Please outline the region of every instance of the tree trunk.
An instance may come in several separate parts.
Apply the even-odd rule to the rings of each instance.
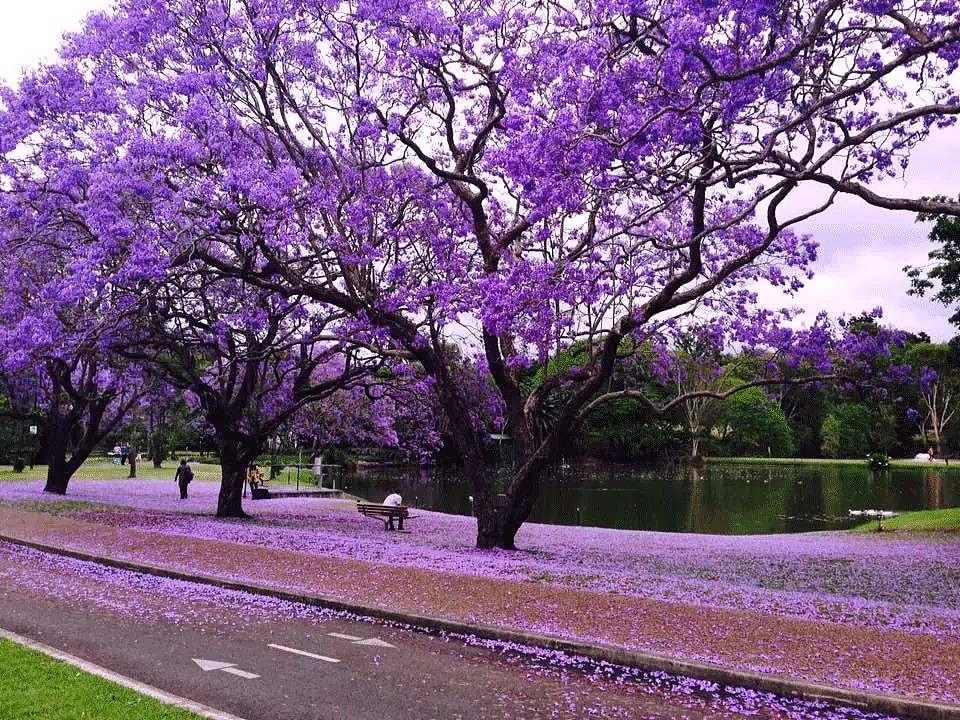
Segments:
[[[536,451],[530,452],[534,445],[532,438],[516,431],[514,436],[517,470],[505,494],[498,494],[484,452],[482,437],[473,427],[468,415],[449,388],[441,388],[441,397],[450,424],[450,433],[461,461],[462,471],[472,490],[474,513],[477,519],[477,547],[481,549],[497,548],[514,550],[516,533],[528,517],[538,496],[542,476],[548,466],[548,451],[546,446],[538,446]]]
[[[46,483],[43,491],[60,495],[66,494],[70,479],[89,454],[89,452],[74,452],[68,460],[67,455],[70,448],[70,436],[74,420],[70,413],[64,413],[57,408],[48,413],[46,423],[46,430],[49,458]]]
[[[49,461],[45,486],[43,490],[47,492],[62,495],[66,494],[67,489],[71,474],[67,470],[67,466],[65,453],[52,447],[53,443],[51,437],[51,447],[49,453]]]
[[[501,547],[505,549],[515,549],[515,537],[517,532],[530,515],[538,498],[542,479],[549,467],[549,462],[539,454],[521,466],[514,478],[508,493],[507,511],[504,516],[501,526]]]
[[[138,447],[135,442],[129,445],[128,455],[129,465],[129,470],[128,479],[135,479],[137,476],[137,459]]]
[[[221,487],[219,492],[216,517],[245,518],[251,517],[242,509],[242,498],[247,467],[256,458],[256,450],[244,447],[241,443],[224,439],[218,439],[218,443],[222,476]]]
[[[162,462],[165,457],[165,446],[162,431],[157,431],[153,433],[150,444],[151,448],[151,458],[154,468],[158,469],[162,467]]]
[[[518,461],[519,465],[506,494],[500,497],[494,497],[488,469],[485,465],[473,465],[464,469],[475,492],[482,487],[491,497],[490,502],[478,502],[475,497],[474,506],[478,524],[477,535],[477,547],[483,549],[499,548],[509,550],[516,550],[515,538],[518,531],[529,516],[539,495],[540,483],[548,465],[542,458],[536,457],[523,462]]]
[[[480,549],[490,549],[502,547],[502,506],[495,503],[486,506],[475,501],[474,508],[477,521],[477,534],[476,547]],[[512,540],[506,549],[515,549]]]
[[[477,522],[477,534],[476,547],[483,549],[488,549],[500,547],[501,528],[503,509],[503,498],[498,498],[494,492],[494,486],[490,476],[490,470],[485,463],[481,461],[463,462],[461,470],[470,487],[473,494],[473,507]]]
[[[66,493],[71,474],[67,472],[67,462],[66,457],[69,445],[70,421],[62,412],[55,409],[48,413],[46,428],[49,461],[44,492],[48,492],[62,495]]]

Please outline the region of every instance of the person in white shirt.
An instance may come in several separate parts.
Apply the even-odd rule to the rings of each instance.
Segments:
[[[403,504],[402,497],[398,492],[392,492],[387,496],[383,502],[383,505],[390,506],[399,506]]]

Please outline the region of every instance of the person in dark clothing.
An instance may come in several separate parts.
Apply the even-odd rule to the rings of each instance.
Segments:
[[[180,499],[188,499],[188,486],[193,478],[193,474],[192,470],[184,458],[180,463],[175,474],[175,480],[178,484],[180,491]]]

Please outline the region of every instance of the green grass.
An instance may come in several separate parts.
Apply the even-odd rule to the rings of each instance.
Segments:
[[[709,464],[742,464],[765,465],[852,465],[865,464],[867,459],[841,459],[819,458],[795,458],[741,457],[711,457],[707,460]]]
[[[78,470],[73,477],[81,479],[125,479],[129,473],[129,466],[114,466],[111,462],[100,459],[86,461]],[[8,480],[15,481],[42,480],[46,479],[47,465],[36,465],[31,469],[28,465],[21,473],[14,472],[11,466],[0,466],[0,481]],[[142,469],[138,465],[138,470]]]
[[[109,458],[93,458],[87,460],[70,479],[72,480],[126,480],[129,475],[129,465],[114,465]],[[141,479],[156,479],[173,480],[178,460],[165,460],[160,469],[154,468],[151,461],[143,461],[137,464],[137,477]],[[221,483],[222,475],[219,463],[215,458],[205,458],[203,462],[193,457],[189,463],[197,480]],[[47,465],[37,465],[32,468],[27,467],[21,473],[15,473],[10,465],[0,466],[0,481],[46,481]],[[285,467],[273,484],[295,484],[297,472],[294,467]],[[309,468],[305,466],[300,470],[300,484],[309,483],[311,479]],[[259,466],[265,477],[269,476],[270,466],[268,462]]]
[[[960,508],[948,508],[944,509],[910,512],[883,520],[883,525],[886,530],[891,530],[915,532],[960,532]],[[878,524],[875,519],[851,529],[856,532],[876,531]]]
[[[3,720],[130,720],[199,720],[200,716],[163,703],[112,682],[84,672],[66,663],[0,638],[0,704]]]
[[[129,477],[129,465],[114,465],[109,459],[95,458],[86,461],[71,478],[71,480],[123,480]],[[9,465],[0,467],[0,481],[45,481],[47,472],[47,465],[37,465],[32,468],[28,467],[16,474]],[[173,480],[178,461],[166,460],[160,469],[156,469],[150,461],[141,462],[137,466],[137,478],[156,478]],[[197,479],[220,482],[221,470],[219,465],[192,461],[191,466]]]
[[[839,459],[823,458],[778,458],[756,457],[709,457],[708,464],[720,465],[726,464],[749,465],[786,465],[857,466],[868,467],[868,458]],[[960,472],[960,461],[952,461],[949,465],[941,462],[930,463],[911,459],[890,459],[890,467],[904,468],[935,469],[939,472]]]

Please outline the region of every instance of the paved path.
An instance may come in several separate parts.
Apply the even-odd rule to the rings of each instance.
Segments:
[[[102,571],[89,563],[51,556],[8,543],[0,543],[0,626],[156,688],[248,720],[362,720],[406,717],[427,719],[548,718],[668,719],[682,717],[697,720],[740,717],[721,703],[667,687],[659,688],[621,678],[605,678],[587,672],[571,672],[543,661],[388,624],[345,618],[341,615],[185,582],[160,581],[123,570]]]
[[[932,680],[960,685],[960,641],[948,642],[928,635],[884,632],[851,626],[786,618],[743,610],[717,610],[539,584],[463,576],[268,548],[254,548],[232,543],[136,531],[0,507],[0,535],[21,542],[39,544],[170,575],[196,578],[230,587],[244,588],[420,625],[563,649],[629,665],[665,670],[767,690],[862,703],[885,712],[931,718],[960,717],[960,707],[923,702],[924,688]],[[896,698],[867,693],[847,684],[850,678],[882,678],[890,673],[885,647],[901,657]],[[799,668],[811,683],[747,672],[741,668],[761,664]],[[723,656],[725,647],[744,648],[743,637],[749,637],[748,654],[732,658],[722,667],[695,662],[702,655]],[[516,632],[516,627],[542,627],[543,634]],[[657,653],[638,652],[636,648],[657,648]]]

